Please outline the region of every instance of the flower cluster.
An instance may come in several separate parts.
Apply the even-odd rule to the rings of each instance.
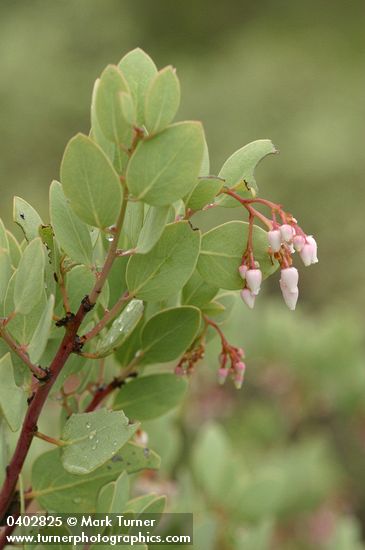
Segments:
[[[218,381],[220,385],[224,384],[228,376],[231,375],[234,384],[237,389],[241,388],[243,383],[246,366],[242,359],[244,358],[244,352],[242,348],[237,348],[233,346],[225,345],[220,356],[220,367],[218,371]]]
[[[317,253],[317,244],[314,238],[305,234],[297,224],[296,220],[292,219],[292,224],[286,223],[279,226],[275,221],[273,228],[268,231],[269,254],[275,258],[280,264],[281,270],[280,286],[284,300],[289,309],[294,310],[299,296],[298,285],[299,276],[298,271],[292,264],[292,255],[297,251],[306,267],[318,262]],[[250,266],[246,262],[246,256],[244,256],[243,262],[239,269],[239,274],[245,282],[245,286],[241,292],[241,297],[245,304],[251,309],[254,307],[256,297],[259,293],[263,276],[261,271],[257,262]]]

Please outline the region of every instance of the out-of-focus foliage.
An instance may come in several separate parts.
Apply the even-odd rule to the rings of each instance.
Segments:
[[[149,433],[151,445],[161,454],[165,482],[164,489],[170,491],[170,502],[176,511],[194,511],[196,526],[195,548],[241,550],[297,549],[304,550],[362,550],[361,527],[365,512],[364,453],[363,441],[365,408],[364,402],[365,380],[361,330],[358,323],[346,313],[339,319],[332,311],[322,314],[316,325],[304,314],[293,315],[285,310],[283,304],[273,303],[246,314],[238,304],[226,330],[231,338],[241,341],[243,336],[250,343],[249,364],[244,390],[239,393],[218,388],[215,381],[216,359],[213,352],[195,374],[184,414],[146,423],[142,427]],[[146,482],[145,490],[154,488],[154,482]]]

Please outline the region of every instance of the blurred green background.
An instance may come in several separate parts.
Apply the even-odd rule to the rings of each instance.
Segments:
[[[365,531],[365,430],[363,330],[365,295],[363,271],[365,267],[364,221],[364,154],[365,80],[363,48],[364,4],[361,0],[286,1],[208,0],[176,2],[165,0],[30,0],[0,0],[0,102],[1,138],[0,173],[0,216],[10,225],[12,195],[18,194],[34,205],[47,220],[47,194],[50,181],[58,176],[64,145],[76,131],[88,132],[90,99],[93,82],[107,63],[116,62],[129,50],[139,45],[149,53],[160,67],[166,64],[176,65],[182,86],[181,118],[199,118],[205,125],[214,173],[232,152],[248,142],[260,138],[272,138],[282,154],[266,159],[256,172],[261,195],[281,203],[294,214],[307,232],[314,234],[319,244],[320,264],[301,271],[301,299],[296,314],[288,313],[278,297],[277,280],[267,285],[254,313],[242,315],[242,308],[234,315],[230,330],[249,352],[247,386],[241,393],[218,391],[211,376],[199,375],[192,381],[192,404],[184,418],[170,420],[186,445],[163,475],[177,483],[177,506],[203,498],[201,550],[219,549],[303,548],[358,549],[361,528]],[[197,479],[189,497],[180,493],[195,483],[180,467],[184,456],[192,457],[203,440],[219,446],[219,438],[228,436],[242,458],[242,467],[260,479],[260,470],[272,465],[278,471],[290,473],[284,494],[291,488],[292,498],[260,514],[248,513],[231,520],[231,509],[214,505],[214,498]],[[218,222],[241,212],[210,212],[210,222]],[[195,434],[203,419],[207,424],[206,433]],[[265,496],[275,491],[269,484],[264,491]],[[211,424],[213,420],[225,428],[224,432]],[[230,470],[229,458],[221,467]]]

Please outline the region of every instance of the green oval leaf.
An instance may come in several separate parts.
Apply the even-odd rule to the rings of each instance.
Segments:
[[[137,254],[131,257],[128,263],[126,276],[127,284],[130,294],[147,301],[161,301],[179,291],[191,275],[195,267],[200,247],[200,232],[192,230],[187,222],[179,222],[167,225],[161,237],[151,251],[146,254]]]
[[[1,381],[0,388],[0,409],[10,429],[14,432],[20,428],[25,411],[27,407],[26,394],[24,391],[15,384],[13,368],[10,353],[8,353],[0,359],[0,377]]]
[[[158,207],[150,206],[147,211],[143,225],[138,238],[137,247],[137,252],[143,254],[150,251],[159,239],[165,227],[172,210],[172,207],[168,206],[162,206]]]
[[[182,293],[182,303],[188,305],[192,305],[198,307],[202,307],[213,299],[216,295],[219,289],[219,288],[209,284],[202,278],[197,270],[196,270],[191,277],[184,287]]]
[[[150,85],[147,94],[145,104],[145,124],[148,131],[151,135],[159,132],[168,126],[176,115],[180,102],[180,85],[174,67],[168,66],[163,69],[155,76]]]
[[[122,188],[118,175],[101,148],[85,135],[77,134],[67,145],[61,164],[61,180],[64,192],[76,214],[87,224],[101,228],[105,228],[115,223],[121,207],[122,197]]]
[[[224,184],[224,179],[214,176],[209,176],[205,177],[200,177],[198,183],[188,198],[185,205],[193,210],[201,210],[205,206],[213,202],[216,196],[222,188]]]
[[[77,475],[67,472],[62,466],[60,449],[52,450],[41,455],[34,462],[32,470],[32,489],[34,496],[43,508],[50,511],[69,513],[88,512],[95,512],[98,493],[104,485],[116,479],[122,472],[133,473],[145,469],[158,469],[160,465],[160,459],[152,450],[141,447],[131,443],[127,443],[105,464],[89,474],[83,475]]]
[[[37,363],[42,356],[47,344],[51,329],[53,316],[54,306],[55,300],[53,295],[51,295],[48,300],[48,301],[37,326],[34,332],[27,351],[30,358],[33,363]]]
[[[230,188],[234,188],[238,190],[239,194],[243,197],[250,197],[258,192],[258,189],[254,175],[255,168],[260,161],[269,154],[274,154],[278,152],[273,143],[269,140],[257,140],[246,145],[231,155],[224,164],[218,175],[226,181],[225,185]],[[222,206],[227,207],[236,207],[238,202],[230,196],[220,196],[217,202]]]
[[[189,306],[181,306],[183,307],[170,308],[156,314],[150,318],[142,330],[141,339],[141,346],[143,354],[143,364],[158,363],[171,361],[177,358],[187,350],[196,336],[200,326],[201,317],[199,309]]]
[[[35,305],[39,302],[44,291],[45,254],[42,242],[40,238],[36,238],[30,242],[25,249],[19,264],[15,279],[14,296],[14,300],[15,312],[25,314],[30,312]]]
[[[119,63],[118,66],[125,77],[128,83],[136,108],[136,121],[138,126],[143,126],[144,122],[144,109],[146,93],[151,81],[157,73],[157,69],[152,59],[140,48],[136,48],[125,55]]]
[[[11,261],[11,263],[14,268],[18,267],[19,262],[22,254],[22,251],[18,242],[14,235],[9,231],[7,229],[6,234],[8,240],[9,250]]]
[[[90,234],[88,227],[75,215],[68,202],[64,194],[61,184],[57,181],[53,181],[50,188],[50,214],[52,226],[57,240],[61,247],[71,259],[78,263],[89,265],[92,263],[92,256],[93,252]]]
[[[29,242],[39,236],[39,228],[43,223],[41,218],[36,210],[28,203],[23,199],[19,197],[15,196],[13,204],[13,219],[16,224],[19,225],[22,230],[27,241]]]
[[[183,398],[187,390],[188,385],[186,380],[173,374],[165,373],[138,378],[133,380],[121,388],[116,397],[114,403],[113,408],[118,410],[123,409],[132,418],[139,420],[149,420],[165,414],[170,410],[178,405]]]
[[[129,425],[128,419],[122,411],[113,412],[104,408],[93,412],[87,413],[73,414],[66,423],[63,429],[62,435],[62,439],[66,444],[62,449],[62,463],[65,470],[72,474],[83,475],[88,474],[96,469],[113,457],[120,448],[130,439],[137,429],[138,425]]]
[[[114,143],[119,147],[123,144],[127,148],[130,146],[132,137],[132,128],[124,116],[122,108],[121,94],[125,92],[129,93],[129,87],[121,71],[116,66],[110,65],[103,71],[95,93],[95,113],[99,124],[102,131],[108,140]]]
[[[144,306],[142,300],[132,300],[125,308],[119,316],[115,319],[107,333],[100,341],[100,343],[97,348],[97,353],[101,358],[109,355],[124,343],[124,342],[132,332],[140,320],[143,314]]]
[[[119,513],[124,510],[129,498],[129,478],[125,470],[115,481],[111,482],[103,487],[98,495],[97,508],[97,513]]]
[[[135,198],[156,206],[168,205],[178,200],[190,192],[196,184],[202,161],[204,149],[204,133],[200,122],[183,122],[169,126],[166,130],[155,136],[139,143],[129,162],[126,175],[128,188]]]
[[[232,221],[219,226],[207,232],[202,238],[201,252],[199,258],[197,268],[202,278],[211,285],[228,290],[237,290],[243,288],[243,282],[239,274],[238,269],[241,264],[243,254],[246,248],[248,236],[248,223],[237,221]],[[259,262],[264,277],[267,277],[277,269],[278,263],[272,264],[268,251],[267,233],[259,227],[254,226],[253,233],[253,246],[255,259]]]
[[[0,248],[0,305],[2,304],[5,298],[8,286],[12,273],[11,261],[9,251],[6,249]]]

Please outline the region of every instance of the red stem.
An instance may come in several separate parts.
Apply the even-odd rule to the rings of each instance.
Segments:
[[[11,461],[6,470],[6,477],[0,495],[0,521],[4,518],[11,503],[19,475],[21,471],[34,436],[37,431],[37,423],[44,404],[53,385],[66,362],[73,350],[78,329],[89,309],[83,302],[74,318],[69,324],[60,346],[50,366],[50,376],[49,380],[41,384],[35,394],[28,408],[14,454]]]

